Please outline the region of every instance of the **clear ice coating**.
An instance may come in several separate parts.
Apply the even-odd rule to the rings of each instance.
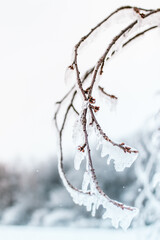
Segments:
[[[73,137],[73,142],[77,148],[79,146],[83,146],[83,145],[85,141],[83,129],[82,122],[82,116],[80,115],[76,120],[74,125],[73,128],[73,132],[72,139]]]
[[[90,184],[90,176],[88,171],[87,170],[84,174],[82,184],[82,190],[83,192],[87,192],[89,184]]]
[[[86,207],[87,211],[91,211],[93,217],[94,215],[95,217],[96,211],[101,204],[105,210],[105,213],[103,214],[103,218],[106,219],[108,218],[111,219],[112,224],[116,229],[120,226],[125,230],[130,226],[131,222],[136,215],[138,214],[139,210],[136,208],[131,208],[129,206],[127,210],[126,207],[128,206],[123,205],[123,208],[119,207],[118,204],[122,204],[121,203],[114,201],[103,195],[99,193],[97,189],[95,187],[91,177],[89,173],[85,171],[82,186],[82,191],[78,192],[68,186],[67,185],[67,189],[72,197],[74,202],[77,204],[82,205]],[[89,186],[90,186],[90,190],[87,190]],[[66,181],[65,178],[64,181]]]
[[[123,171],[126,167],[129,168],[131,166],[138,156],[138,153],[130,152],[132,153],[124,152],[124,150],[117,146],[114,146],[109,142],[105,140],[103,140],[102,145],[101,157],[103,157],[108,156],[107,160],[107,164],[110,164],[110,161],[113,160],[115,169],[117,171]],[[136,150],[132,148],[131,148],[131,150]]]
[[[71,196],[74,202],[77,204],[85,206],[87,211],[91,211],[92,216],[95,216],[97,208],[98,210],[99,206],[102,206],[105,210],[105,212],[102,217],[105,219],[110,219],[112,223],[112,224],[116,229],[119,226],[125,230],[129,227],[134,217],[138,214],[139,210],[137,208],[133,208],[123,205],[123,208],[119,207],[118,204],[121,205],[119,202],[112,200],[105,195],[102,195],[97,189],[90,172],[88,171],[85,172],[83,177],[82,186],[82,190],[78,190],[73,188],[68,182],[64,173],[61,167],[60,161],[59,160],[58,170],[59,168],[59,173],[64,185]],[[79,164],[75,164],[77,169],[78,169],[80,165]],[[84,153],[80,152],[78,152],[78,154],[82,154],[86,155]],[[80,161],[82,161],[82,158],[80,158]]]
[[[89,101],[83,101],[82,108],[82,109],[74,124],[73,128],[73,132],[72,136],[73,142],[76,146],[83,146],[85,142],[85,138],[83,130],[83,123],[82,125],[83,117],[83,111],[87,108],[89,103],[87,102]]]
[[[92,216],[96,215],[96,211],[100,205],[105,209],[105,213],[103,214],[103,218],[110,218],[113,225],[115,227],[121,226],[124,230],[128,228],[132,220],[137,214],[138,210],[135,208],[128,207],[108,198],[105,194],[103,195],[98,189],[92,177],[90,170],[86,168],[87,170],[84,174],[81,190],[76,189],[68,182],[61,166],[61,159],[60,157],[59,165],[59,169],[60,175],[66,188],[72,197],[74,202],[80,205],[86,206],[87,210],[92,212]],[[160,26],[160,11],[155,14],[151,14],[144,18],[137,12],[132,9],[127,11],[126,17],[128,17],[135,22],[136,19],[136,23],[133,28],[128,30],[125,34],[123,34],[113,46],[107,56],[109,58],[111,58],[113,51],[118,52],[120,51],[123,45],[129,38],[133,37],[138,33],[143,30],[145,26]],[[99,143],[98,147],[102,145],[102,149],[101,156],[106,158],[108,165],[112,159],[113,160],[116,171],[123,171],[126,167],[130,167],[137,157],[138,153],[131,152],[131,153],[126,152],[122,149],[117,146],[113,146],[111,143],[106,141],[97,133],[97,138]],[[85,141],[84,136],[82,122],[82,114],[79,115],[81,116],[77,119],[74,127],[73,140],[76,146],[76,147],[83,146]],[[75,168],[78,170],[80,166],[83,159],[88,158],[85,152],[77,150],[74,161]],[[159,143],[160,135],[157,131],[152,137],[152,143],[155,149],[159,149]],[[72,79],[76,79],[75,72],[70,71],[70,69],[67,69],[66,76],[66,80],[70,83]],[[153,181],[153,187],[156,187],[160,182],[160,175],[158,171],[154,176]],[[82,108],[82,112],[89,105],[85,101]],[[126,11],[120,13],[119,19],[122,19],[121,14],[124,18]],[[78,86],[76,85],[77,92],[81,95],[83,94],[80,91]],[[99,27],[102,28],[108,26],[108,22]],[[86,122],[90,122],[89,117]],[[59,152],[60,156],[63,153]],[[87,128],[87,132],[90,130]],[[135,149],[131,149],[131,151]]]
[[[81,163],[85,158],[85,153],[78,150],[77,150],[75,155],[74,162],[74,168],[77,170],[81,169],[80,168]]]

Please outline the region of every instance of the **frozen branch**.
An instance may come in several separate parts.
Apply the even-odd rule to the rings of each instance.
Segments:
[[[130,167],[135,160],[138,154],[138,151],[128,146],[124,143],[117,143],[110,138],[102,129],[97,120],[95,113],[101,110],[99,106],[95,106],[96,100],[92,95],[93,90],[97,81],[97,76],[103,74],[106,60],[108,61],[118,51],[117,48],[123,48],[133,41],[147,32],[158,27],[158,22],[160,9],[150,10],[129,6],[125,6],[116,10],[93,28],[83,37],[80,40],[75,46],[74,51],[74,57],[73,61],[69,67],[69,71],[74,71],[75,75],[75,84],[65,96],[57,103],[58,105],[55,113],[54,118],[59,140],[59,173],[66,188],[72,197],[75,203],[86,206],[88,211],[92,211],[92,215],[95,215],[96,210],[101,204],[106,211],[103,217],[111,219],[113,225],[116,227],[120,226],[125,229],[128,228],[134,216],[138,214],[138,209],[123,204],[109,198],[99,186],[92,160],[92,150],[89,138],[89,129],[95,130],[98,134],[97,140],[102,143],[102,156],[110,155],[107,160],[108,165],[110,161],[113,158],[116,171],[121,171],[126,167]],[[86,71],[83,77],[81,77],[78,59],[79,49],[82,44],[91,36],[94,31],[99,29],[102,25],[118,13],[130,10],[129,11],[134,13],[134,18],[131,23],[130,23],[115,36],[105,50],[103,54],[92,68]],[[82,184],[82,189],[75,188],[68,180],[65,174],[63,166],[63,133],[69,113],[71,109],[76,113],[77,117],[76,123],[74,129],[74,134],[76,147],[75,166],[77,170],[80,168],[81,161],[85,159],[86,161],[86,168]],[[69,99],[68,105],[64,113],[63,121],[60,127],[58,125],[58,116],[63,103]],[[118,100],[116,96],[108,94],[101,86],[97,86],[101,94],[110,98]],[[82,97],[81,107],[75,105],[75,97],[80,94]],[[84,87],[84,82],[87,81],[90,75],[92,78],[89,86],[86,90]],[[141,29],[140,26],[145,27],[145,23],[147,25],[146,29]],[[150,22],[146,23],[146,19],[150,19]]]

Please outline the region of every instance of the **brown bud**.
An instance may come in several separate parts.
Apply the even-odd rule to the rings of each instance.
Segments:
[[[90,97],[89,100],[90,103],[94,104],[96,101],[93,97]]]
[[[118,99],[116,96],[112,95],[109,96],[113,99]]]
[[[94,112],[95,112],[99,111],[100,107],[99,106],[95,106],[94,108]]]
[[[84,152],[84,147],[80,146],[79,145],[78,149],[80,152]]]
[[[71,65],[67,68],[70,68],[71,70],[75,70],[74,69],[73,65]]]
[[[125,145],[124,141],[123,143],[119,144],[122,146]]]
[[[102,75],[103,74],[103,70],[101,69],[99,74]]]
[[[86,95],[87,94],[89,93],[90,87],[89,87],[84,91]]]
[[[134,7],[134,11],[137,13],[139,13],[139,9],[136,7]]]
[[[142,13],[140,14],[141,18],[145,18],[145,14]]]

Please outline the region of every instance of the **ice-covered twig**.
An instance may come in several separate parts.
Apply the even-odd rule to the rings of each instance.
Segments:
[[[100,86],[98,86],[99,90],[105,95],[111,98],[112,99],[117,99],[115,100],[119,99],[114,95],[109,94],[105,92],[104,88],[103,88]]]
[[[138,211],[136,208],[130,207],[109,198],[99,186],[92,160],[92,151],[89,139],[89,129],[95,127],[99,134],[108,145],[102,148],[103,155],[111,155],[108,159],[114,159],[115,168],[117,171],[121,171],[126,167],[130,167],[137,156],[137,150],[131,148],[124,143],[116,143],[105,134],[97,120],[95,113],[100,110],[99,106],[95,106],[96,100],[92,94],[94,86],[97,81],[97,75],[102,75],[105,61],[110,59],[118,51],[117,49],[122,48],[129,44],[129,43],[145,33],[157,27],[157,21],[151,21],[151,26],[141,30],[141,27],[145,27],[145,19],[151,17],[155,14],[159,13],[160,9],[154,10],[149,10],[128,6],[117,9],[95,27],[91,29],[91,31],[83,37],[80,40],[75,46],[74,51],[74,59],[69,67],[70,71],[74,71],[76,73],[75,80],[76,84],[71,89],[58,103],[57,101],[58,106],[54,117],[56,128],[58,133],[59,147],[59,173],[66,188],[76,203],[86,206],[88,210],[92,210],[92,215],[95,215],[95,211],[101,205],[107,210],[103,217],[112,219],[112,224],[116,227],[120,226],[124,228],[127,228]],[[101,57],[91,69],[87,71],[85,75],[81,78],[78,60],[79,49],[82,43],[84,43],[92,34],[96,30],[97,30],[106,22],[119,12],[127,11],[129,10],[135,13],[131,23],[123,29],[115,36],[106,49]],[[78,119],[76,121],[78,129],[75,127],[75,135],[79,136],[77,141],[75,139],[76,147],[75,168],[79,170],[81,161],[84,159],[86,160],[86,169],[83,180],[82,189],[78,189],[69,182],[65,174],[63,166],[63,133],[69,113],[71,109],[78,115]],[[58,117],[62,104],[69,99],[69,103],[64,113],[64,117],[60,128],[58,125]],[[79,93],[82,97],[82,103],[75,107],[75,98]],[[118,99],[114,95],[108,94],[103,88],[99,86],[101,93],[111,98]],[[88,88],[84,90],[84,83],[92,73],[92,78]],[[123,154],[124,159],[119,155]],[[113,148],[110,150],[110,145]],[[89,119],[91,116],[91,122]]]

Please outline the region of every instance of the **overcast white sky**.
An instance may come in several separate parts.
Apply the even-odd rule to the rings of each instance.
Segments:
[[[52,119],[54,111],[54,102],[65,94],[64,74],[66,66],[70,63],[70,58],[74,44],[92,27],[104,18],[113,10],[123,5],[136,5],[147,8],[160,8],[159,1],[141,0],[142,1],[122,0],[83,0],[79,1],[71,0],[4,0],[0,0],[0,31],[1,35],[0,40],[0,160],[7,161],[11,161],[18,157],[24,161],[29,161],[34,159],[43,160],[54,155],[56,151],[55,136]],[[153,35],[150,34],[133,46],[134,48],[123,53],[121,58],[116,58],[108,68],[108,76],[110,80],[109,86],[113,91],[121,96],[122,105],[126,104],[126,108],[120,108],[122,113],[118,113],[120,125],[116,124],[117,119],[114,115],[108,124],[113,124],[113,138],[116,132],[120,137],[126,129],[126,133],[134,132],[143,122],[152,107],[151,96],[159,86],[158,83],[160,72],[159,64],[160,48],[159,44],[160,32],[156,31]],[[117,81],[116,84],[111,80],[121,76],[121,81]],[[129,121],[132,127],[127,128]],[[130,102],[126,103],[130,95]],[[129,80],[130,84],[126,86]]]

